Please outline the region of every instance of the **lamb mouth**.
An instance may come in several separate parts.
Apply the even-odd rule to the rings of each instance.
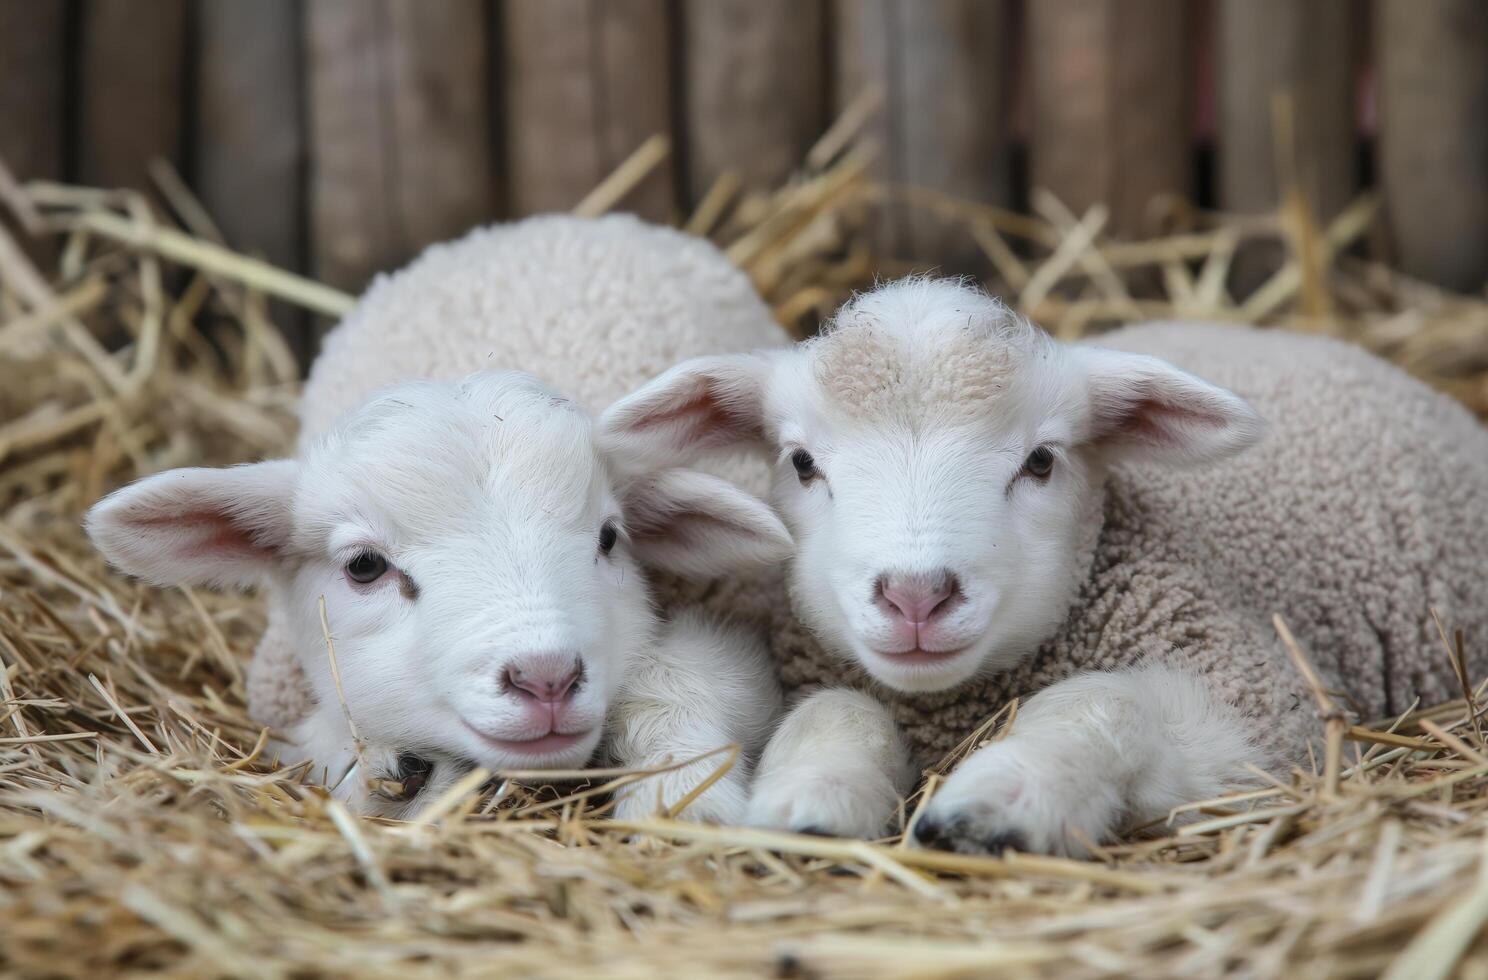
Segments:
[[[932,651],[916,647],[905,651],[891,652],[874,650],[878,656],[897,665],[912,666],[931,666],[946,663],[965,653],[968,648],[964,647],[942,651]]]
[[[511,739],[494,736],[480,730],[466,723],[466,727],[486,743],[504,752],[525,755],[541,756],[568,750],[581,743],[592,733],[592,728],[576,732],[551,731],[543,735],[528,739]]]

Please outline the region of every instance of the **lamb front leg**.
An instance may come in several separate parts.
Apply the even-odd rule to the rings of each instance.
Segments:
[[[682,811],[680,818],[735,825],[744,819],[748,796],[749,756],[759,751],[779,715],[783,700],[768,653],[758,638],[736,629],[717,627],[699,615],[684,613],[667,626],[655,647],[637,658],[612,711],[611,758],[626,768],[653,768],[697,757],[731,743],[741,744],[745,756]],[[641,819],[678,803],[726,761],[722,754],[630,784],[617,792],[616,816],[622,819]]]
[[[310,782],[325,786],[331,796],[359,815],[404,819],[412,817],[430,801],[437,799],[472,768],[472,763],[425,752],[363,744],[360,749],[354,744],[344,715],[338,704],[316,706],[285,733],[288,741],[271,743],[272,750],[286,766],[311,759]]]
[[[1090,846],[1108,840],[1125,826],[1162,818],[1176,805],[1216,796],[1247,781],[1246,763],[1262,763],[1263,756],[1237,712],[1210,692],[1200,677],[1162,666],[1147,666],[1126,671],[1082,673],[1041,691],[1026,702],[1007,737],[974,753],[952,773],[915,825],[914,836],[921,845],[967,853],[1000,853],[1003,848],[1084,857]]]
[[[909,790],[913,776],[906,745],[886,707],[864,693],[830,688],[813,694],[791,709],[764,751],[750,796],[749,823],[758,826],[845,837],[876,838],[886,834],[900,798]]]

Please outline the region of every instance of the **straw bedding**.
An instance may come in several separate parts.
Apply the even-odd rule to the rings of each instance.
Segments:
[[[1050,976],[1276,974],[1407,977],[1488,974],[1488,949],[1477,938],[1488,916],[1488,750],[1467,676],[1462,700],[1359,724],[1313,684],[1328,751],[1307,771],[1238,798],[1195,802],[1196,822],[1144,829],[1091,863],[1015,855],[998,859],[661,821],[608,823],[605,786],[646,774],[474,774],[410,825],[360,821],[323,797],[303,770],[275,770],[243,705],[243,665],[264,622],[253,597],[148,589],[105,570],[77,528],[80,512],[110,486],[165,466],[258,458],[290,447],[298,369],[267,317],[266,295],[336,316],[350,299],[212,245],[214,230],[171,175],[160,174],[165,209],[136,196],[11,182],[0,168],[0,197],[25,235],[0,234],[0,972],[34,977],[158,970],[191,976],[508,975]],[[1140,244],[1103,241],[1101,208],[1077,217],[1045,198],[1033,218],[872,183],[849,127],[830,132],[793,185],[747,195],[725,179],[688,224],[724,243],[791,328],[803,329],[871,276],[910,270],[872,259],[866,223],[885,202],[923,208],[964,226],[986,250],[998,289],[1061,336],[1150,315],[1265,321],[1356,340],[1488,413],[1488,302],[1443,294],[1347,254],[1373,221],[1367,198],[1323,228],[1295,194],[1276,216],[1225,220],[1173,210],[1167,232]],[[1254,294],[1236,299],[1224,287],[1231,260],[1254,240],[1281,241],[1289,258]],[[592,214],[616,204],[659,155],[653,143],[580,207]],[[1464,645],[1488,642],[1442,627],[1443,657],[1462,664]],[[1017,707],[1008,705],[958,751],[995,736]],[[17,240],[30,237],[53,256],[44,275]],[[1307,653],[1285,643],[1305,679]]]

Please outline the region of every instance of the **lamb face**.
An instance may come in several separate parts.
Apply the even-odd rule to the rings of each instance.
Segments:
[[[686,570],[707,570],[723,556],[767,559],[788,552],[789,537],[767,508],[723,481],[684,470],[618,479],[619,466],[596,449],[587,414],[527,375],[478,374],[457,383],[412,382],[386,389],[306,448],[300,459],[219,470],[177,470],[142,481],[102,501],[88,518],[92,538],[115,564],[158,583],[268,584],[272,613],[282,617],[316,701],[316,726],[345,730],[320,620],[323,597],[347,707],[365,743],[433,760],[464,759],[493,769],[582,766],[598,743],[607,709],[634,653],[648,640],[655,625],[638,562],[642,557]],[[319,744],[308,753],[325,760]]]
[[[300,559],[279,572],[276,591],[304,635],[314,636],[323,595],[341,659],[345,696],[367,738],[415,751],[445,750],[490,766],[582,764],[596,745],[606,709],[629,652],[643,640],[650,624],[642,576],[618,540],[624,517],[581,411],[528,378],[484,376],[458,387],[438,384],[403,385],[371,401],[305,454],[294,494],[294,529],[288,549]],[[321,700],[335,693],[327,658],[322,655],[305,660],[306,673]]]
[[[798,543],[791,588],[797,612],[825,641],[892,688],[908,691],[944,690],[982,671],[1007,668],[1053,634],[1086,574],[1099,530],[1104,475],[1113,457],[1137,452],[1180,460],[1215,459],[1251,443],[1260,423],[1242,400],[1154,359],[1058,344],[985,295],[952,282],[906,280],[861,295],[843,309],[825,335],[788,351],[695,360],[675,368],[605,413],[605,437],[632,451],[684,456],[743,443],[760,445],[777,456],[773,497]]]

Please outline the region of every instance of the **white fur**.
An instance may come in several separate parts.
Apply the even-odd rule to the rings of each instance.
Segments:
[[[711,637],[700,622],[679,630],[655,621],[639,564],[696,576],[782,558],[790,537],[771,511],[732,483],[751,480],[747,469],[723,465],[728,481],[595,445],[587,416],[681,357],[785,342],[785,336],[742,272],[706,241],[626,216],[585,219],[552,215],[474,230],[459,241],[432,246],[406,269],[377,279],[349,316],[328,337],[304,391],[299,458],[230,469],[175,471],[142,481],[99,503],[88,520],[96,544],[120,567],[161,584],[264,585],[270,622],[248,671],[249,712],[286,735],[285,760],[311,759],[335,781],[357,756],[331,674],[318,611],[324,595],[348,707],[363,739],[361,771],[340,782],[336,793],[369,813],[405,814],[414,807],[367,792],[368,778],[395,778],[401,753],[416,752],[435,765],[428,786],[444,786],[474,761],[492,768],[581,765],[589,757],[633,663],[654,692],[656,709],[666,717],[668,671],[655,666],[662,650],[679,675],[692,649],[715,664],[732,648],[748,662],[752,647],[729,631]],[[568,720],[587,734],[568,749],[537,757],[496,747],[471,728],[500,736],[532,734],[498,682],[513,659],[547,651],[581,654],[586,674]],[[678,687],[687,704],[770,702],[769,685],[749,697],[726,684],[742,676],[715,670]],[[361,545],[384,549],[395,569],[371,587],[354,587],[342,568]],[[599,529],[609,517],[621,518],[622,538],[609,559],[597,554]],[[572,404],[530,377],[502,371],[514,368],[537,374],[577,401]],[[666,747],[652,739],[641,758],[617,760],[642,765]],[[746,742],[744,731],[726,724],[712,730]],[[403,594],[404,579],[417,584],[417,599]],[[702,736],[672,748],[690,752]],[[706,797],[687,813],[707,813]]]
[[[884,706],[865,693],[832,688],[809,695],[788,713],[769,742],[757,770],[747,820],[755,826],[873,839],[886,834],[900,798],[912,785],[913,773],[904,741]]]
[[[651,699],[636,706],[629,728],[666,725],[669,696],[696,710],[723,700],[752,707],[739,725],[723,717],[704,732],[665,727],[675,753],[687,752],[719,731],[736,740],[769,727],[774,681],[759,670],[730,671],[721,666],[731,656],[759,660],[749,644],[690,620],[686,629],[659,631],[637,556],[649,554],[704,575],[751,562],[776,562],[789,553],[790,536],[766,506],[716,477],[685,470],[612,478],[615,467],[594,445],[587,413],[528,375],[486,372],[455,383],[407,382],[376,396],[324,436],[306,443],[299,458],[217,470],[172,471],[142,480],[97,504],[87,522],[95,542],[118,567],[158,583],[261,584],[267,589],[273,617],[309,687],[314,707],[289,728],[284,760],[312,759],[335,782],[357,757],[345,715],[349,712],[378,776],[390,777],[398,753],[410,752],[436,763],[437,777],[473,763],[490,768],[579,767],[594,753],[616,691],[638,661]],[[577,737],[552,751],[528,751],[518,743],[548,734],[504,676],[536,655],[581,661],[584,677],[554,729]],[[385,556],[389,571],[370,585],[351,581],[346,564],[363,551]],[[361,779],[341,780],[343,798],[375,809]],[[337,691],[320,617],[322,598],[342,678]],[[621,538],[608,556],[599,550],[600,529],[613,520]],[[706,672],[685,667],[694,652],[711,666]],[[642,764],[667,745],[647,739]]]
[[[737,629],[720,628],[693,611],[682,611],[666,628],[662,639],[636,657],[615,705],[609,749],[615,759],[632,768],[651,768],[680,762],[732,744],[739,746],[740,755],[721,779],[681,812],[686,818],[737,824],[743,819],[748,793],[751,760],[757,757],[781,712],[782,698],[769,656],[759,638]],[[728,760],[727,754],[716,754],[696,763],[639,781],[617,792],[616,815],[627,820],[648,816],[674,806]]]
[[[912,830],[920,841],[971,853],[995,853],[1005,847],[1077,856],[1122,830],[1162,818],[1180,804],[1211,798],[1253,778],[1244,765],[1261,761],[1261,755],[1235,712],[1216,702],[1200,678],[1165,667],[1152,665],[1127,671],[1083,673],[1042,690],[1023,705],[1008,736],[975,752],[954,770]]]
[[[910,279],[880,287],[849,302],[824,336],[789,349],[686,361],[606,411],[604,441],[647,459],[690,459],[720,447],[753,444],[776,458],[773,498],[798,544],[790,584],[795,610],[822,640],[891,689],[933,693],[1020,663],[1064,621],[1087,574],[1101,524],[1102,487],[1112,461],[1138,457],[1178,464],[1220,460],[1253,444],[1263,427],[1244,400],[1155,358],[1056,343],[988,296],[954,282]],[[1158,676],[1074,679],[1068,695],[1053,687],[1033,700],[1014,737],[977,755],[949,783],[935,810],[948,825],[958,804],[979,814],[1016,779],[1023,808],[1004,811],[1006,829],[1038,848],[1074,852],[1058,820],[1099,840],[1125,815],[1147,814],[1177,802],[1174,794],[1218,785],[1204,776],[1180,779],[1161,764],[1189,764],[1200,752],[1162,754],[1155,749],[1154,728],[1126,722],[1134,685]],[[777,755],[834,757],[841,722],[814,719],[810,725],[786,725],[766,753],[755,819],[780,826],[799,824],[790,804],[807,776],[778,791],[764,784]],[[881,789],[893,776],[881,768],[844,764],[842,800],[862,799],[873,812],[820,818],[823,829],[842,833],[882,827],[891,808]],[[905,579],[955,582],[954,598],[923,624],[907,625],[880,593],[881,583]],[[1164,681],[1147,702],[1173,711],[1170,728],[1222,712],[1200,686]],[[1048,478],[1034,476],[1024,466],[1039,446],[1054,454]],[[1222,738],[1209,760],[1225,771],[1242,751]],[[799,449],[810,453],[819,474],[803,482],[791,461]],[[1113,757],[1152,763],[1129,771],[1111,767]],[[967,824],[992,833],[996,821],[978,816]],[[1056,821],[1055,806],[1077,806]],[[944,655],[903,657],[907,650]]]
[[[604,439],[648,459],[692,459],[717,446],[754,441],[776,455],[773,499],[797,541],[791,589],[798,610],[817,633],[889,687],[907,691],[938,691],[1018,662],[1052,632],[1068,611],[1100,527],[1101,485],[1110,459],[1127,453],[1185,461],[1219,458],[1249,445],[1260,433],[1259,421],[1243,400],[1150,357],[1059,345],[985,295],[948,282],[906,280],[860,296],[842,310],[829,333],[792,350],[699,359],[678,366],[604,413]],[[892,654],[905,646],[894,618],[875,597],[875,583],[883,577],[942,574],[954,574],[961,594],[921,644],[927,651],[963,651],[937,664],[912,664]],[[1056,465],[1046,482],[1019,476],[1026,458],[1041,445],[1054,451]],[[986,368],[995,384],[960,375],[959,362],[989,350],[997,356]],[[823,476],[803,485],[790,461],[798,448],[810,452]],[[846,383],[841,374],[852,370],[871,375]]]

